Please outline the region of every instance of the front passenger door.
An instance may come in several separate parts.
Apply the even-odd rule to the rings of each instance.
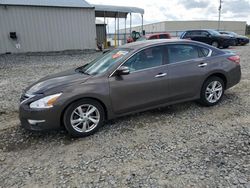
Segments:
[[[110,88],[110,95],[112,103],[113,110],[116,114],[120,114],[128,112],[132,112],[137,110],[144,109],[160,104],[167,100],[168,94],[168,84],[167,69],[164,63],[165,59],[165,46],[156,46],[141,51],[133,55],[130,59],[126,61],[123,65],[129,67],[130,71],[130,74],[121,76],[113,76],[109,78]]]

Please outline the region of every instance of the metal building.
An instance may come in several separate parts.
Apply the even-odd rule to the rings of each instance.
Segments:
[[[83,49],[95,49],[96,44],[95,8],[83,0],[76,0],[72,1],[64,0],[0,0],[0,54],[3,53],[36,52],[55,51]]]
[[[169,32],[174,36],[178,35],[184,31],[190,29],[218,29],[218,21],[200,20],[196,20],[198,21],[166,21],[155,23],[144,25],[144,29],[146,33],[163,32]],[[240,34],[245,34],[246,26],[246,22],[244,21],[221,21],[220,26],[220,30],[232,31],[237,33]],[[141,28],[139,25],[138,27],[134,27],[131,29],[136,31],[141,32]],[[123,29],[119,32],[123,33],[126,31]]]

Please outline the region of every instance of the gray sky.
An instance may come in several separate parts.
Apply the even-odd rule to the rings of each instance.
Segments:
[[[145,24],[150,23],[169,20],[169,21],[174,20],[218,20],[218,14],[219,0],[124,0],[87,0],[89,3],[94,4],[119,5],[117,6],[133,6],[141,8],[145,10],[144,20]],[[248,24],[250,24],[250,0],[222,0],[222,20],[228,20],[247,21]],[[141,19],[140,15],[133,14],[133,25],[138,25],[141,23]],[[109,20],[110,26],[111,31],[113,29],[112,25],[114,21],[111,19]],[[124,21],[121,21],[121,29],[123,27]]]

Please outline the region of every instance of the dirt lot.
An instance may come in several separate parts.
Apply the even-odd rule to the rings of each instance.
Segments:
[[[250,46],[233,48],[241,56],[242,74],[241,83],[226,92],[222,102],[217,106],[208,108],[202,107],[194,102],[185,103],[124,117],[110,121],[95,135],[80,139],[71,139],[62,131],[46,133],[31,133],[20,128],[18,117],[18,99],[22,89],[43,76],[83,64],[96,57],[97,53],[56,54],[44,55],[6,55],[0,56],[0,181],[0,187],[35,187],[39,186],[46,187],[246,187],[250,188]]]

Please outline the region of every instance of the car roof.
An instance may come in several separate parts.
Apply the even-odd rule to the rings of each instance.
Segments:
[[[120,48],[125,48],[132,49],[136,50],[142,48],[154,45],[159,45],[163,44],[178,43],[176,44],[180,43],[182,44],[183,43],[198,44],[203,46],[207,46],[209,47],[208,45],[204,45],[204,44],[199,42],[183,39],[156,39],[154,40],[138,41],[137,42],[129,43],[119,47]]]
[[[193,29],[189,30],[184,31],[186,32],[193,31],[217,31],[214,29]]]
[[[162,35],[163,34],[168,34],[169,36],[169,33],[164,32],[166,33],[163,32],[161,33],[157,33],[147,34],[144,36],[148,37]]]

